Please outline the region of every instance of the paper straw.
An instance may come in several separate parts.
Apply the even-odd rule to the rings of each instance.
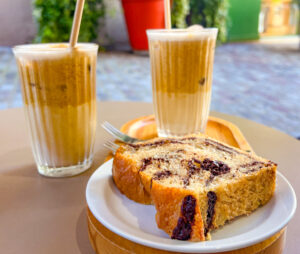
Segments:
[[[165,20],[165,28],[167,29],[171,29],[171,17],[170,4],[170,0],[164,0],[164,4]]]
[[[76,44],[78,40],[78,36],[80,28],[81,21],[84,4],[85,0],[77,0],[75,12],[74,14],[72,27],[70,39],[69,43],[71,48],[75,47]]]

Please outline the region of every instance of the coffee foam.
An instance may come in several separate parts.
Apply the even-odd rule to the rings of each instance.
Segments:
[[[200,25],[197,24],[190,26],[186,28],[187,30],[192,31],[202,31],[204,28]]]
[[[33,44],[23,45],[17,46],[13,48],[14,54],[18,57],[25,57],[28,59],[36,59],[34,58],[40,59],[59,58],[64,57],[72,52],[73,49],[70,48],[68,43],[47,43],[43,44]],[[99,48],[96,44],[88,43],[78,43],[76,46],[75,51],[82,52],[84,52],[88,54],[91,53],[95,53],[93,52]]]
[[[147,30],[147,34],[149,39],[151,40],[168,41],[192,41],[197,40],[212,39],[216,39],[218,29],[214,28],[204,29],[197,26],[198,27],[190,27],[190,29],[178,29],[162,30],[164,29],[158,30]]]

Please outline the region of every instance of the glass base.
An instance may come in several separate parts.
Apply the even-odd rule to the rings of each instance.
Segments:
[[[38,169],[38,171],[41,175],[49,177],[57,177],[55,178],[63,177],[67,177],[77,175],[85,171],[90,168],[93,160],[93,159],[92,155],[91,157],[83,162],[83,163],[71,166],[65,167],[53,167],[37,165]]]

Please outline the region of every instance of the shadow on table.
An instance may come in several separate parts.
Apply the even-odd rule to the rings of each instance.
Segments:
[[[89,241],[88,233],[87,216],[86,212],[86,208],[84,208],[80,214],[76,225],[76,239],[77,245],[79,249],[82,254],[89,254],[89,253],[93,254],[95,253]]]
[[[0,168],[6,169],[1,171],[1,175],[9,176],[24,177],[35,178],[39,176],[36,165],[33,158],[32,151],[30,147],[26,147],[18,149],[12,150],[6,153],[0,157]],[[107,155],[108,155],[108,151],[103,149],[99,149],[95,151],[93,164],[90,169],[74,177],[84,176],[88,177],[93,174],[95,170],[103,164]],[[23,163],[20,167],[20,160]]]

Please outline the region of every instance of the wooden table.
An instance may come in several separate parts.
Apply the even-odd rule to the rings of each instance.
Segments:
[[[37,172],[32,155],[22,108],[0,111],[0,234],[0,252],[8,254],[15,253],[73,253],[94,253],[88,238],[86,216],[85,187],[90,176],[98,166],[102,164],[108,151],[102,147],[103,141],[110,138],[98,125],[95,148],[95,159],[92,169],[78,176],[60,179],[52,179],[40,176]],[[300,196],[300,142],[284,133],[245,119],[213,112],[212,115],[231,121],[239,127],[257,154],[279,163],[279,169],[287,178],[293,186],[297,196]],[[134,118],[152,113],[152,106],[146,103],[118,102],[106,102],[98,104],[98,123],[106,120],[119,127],[125,122]],[[298,209],[288,228],[285,253],[290,254],[299,253],[300,248],[297,244],[300,232],[300,210]]]

